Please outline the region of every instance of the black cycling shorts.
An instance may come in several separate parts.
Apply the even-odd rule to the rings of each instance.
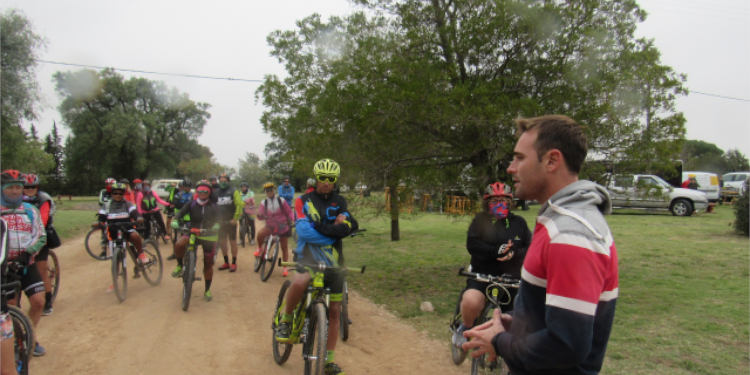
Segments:
[[[485,294],[487,286],[490,284],[486,282],[480,282],[476,280],[472,279],[467,279],[466,288],[463,290],[465,291],[469,289],[473,289],[477,290],[486,296]],[[513,308],[513,303],[518,292],[518,288],[507,288],[511,296],[511,303],[507,305],[501,305],[501,310],[503,313],[511,311]]]
[[[222,223],[219,228],[218,237],[219,242],[222,243],[225,238],[227,238],[231,241],[236,243],[237,235],[237,225],[229,223]]]
[[[46,245],[41,248],[41,249],[34,257],[35,261],[46,261],[48,258],[49,253],[50,249]]]
[[[34,263],[26,268],[26,273],[22,276],[20,280],[22,289],[28,297],[30,297],[35,294],[45,292],[45,287],[37,268]]]
[[[328,269],[325,272],[324,281],[324,285],[328,287],[331,293],[330,298],[331,302],[340,302],[342,295],[345,278],[344,270]],[[295,260],[297,264],[296,269],[297,273],[305,273],[309,271],[305,266],[315,267],[318,263],[314,261],[314,256],[310,253],[310,248],[306,246],[301,256],[297,256],[295,251]]]

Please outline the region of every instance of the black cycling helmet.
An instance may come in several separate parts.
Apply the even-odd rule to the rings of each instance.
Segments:
[[[243,181],[242,183],[241,181],[240,187],[249,187],[249,184],[247,182]]]

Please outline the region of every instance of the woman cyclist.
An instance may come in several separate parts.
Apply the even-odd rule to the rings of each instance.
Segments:
[[[291,234],[291,229],[293,220],[292,209],[282,197],[275,196],[275,187],[273,182],[268,182],[262,185],[267,197],[260,203],[256,217],[260,220],[265,220],[265,226],[258,231],[257,240],[258,248],[254,254],[256,257],[260,256],[265,239],[272,233],[278,234],[280,238],[280,242],[282,250],[282,258],[284,262],[288,261],[288,238]],[[288,275],[288,268],[284,267],[282,273],[283,278]]]
[[[156,193],[151,190],[151,184],[149,180],[144,180],[142,183],[142,188],[136,195],[136,205],[139,212],[143,217],[146,225],[145,224],[144,238],[148,239],[150,236],[152,231],[150,219],[155,219],[158,226],[162,233],[165,233],[165,239],[169,239],[161,213],[157,203],[161,204],[166,207],[170,207],[170,204],[159,197]]]
[[[184,221],[188,222],[192,232],[194,231],[197,236],[195,247],[202,246],[204,258],[203,270],[205,285],[204,299],[211,302],[212,296],[210,289],[212,280],[214,259],[216,252],[217,230],[219,226],[218,221],[219,215],[217,206],[211,199],[212,188],[208,181],[202,180],[196,186],[196,192],[197,198],[184,205],[175,215],[175,222],[179,222]],[[181,276],[183,271],[183,258],[188,245],[189,235],[184,235],[175,242],[174,248],[177,261],[177,265],[171,275],[176,278]],[[213,231],[211,234],[201,234],[200,229],[209,229]]]
[[[495,182],[486,187],[483,203],[484,210],[476,215],[469,227],[466,246],[471,256],[471,266],[473,272],[498,276],[507,274],[520,279],[522,266],[526,251],[531,241],[531,233],[524,219],[510,212],[513,197],[510,191],[510,187],[500,182]],[[462,334],[465,330],[471,329],[485,305],[485,291],[488,284],[468,279],[461,298],[460,308],[463,321],[452,338],[453,344],[459,347],[466,341]],[[510,288],[511,302],[503,312],[512,310],[512,304],[518,289]]]

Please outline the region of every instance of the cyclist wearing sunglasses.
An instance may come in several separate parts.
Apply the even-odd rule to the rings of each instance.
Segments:
[[[291,286],[287,294],[286,306],[276,333],[277,340],[282,343],[289,338],[292,312],[310,281],[310,276],[304,265],[317,265],[320,261],[330,266],[344,266],[342,239],[358,228],[357,222],[348,211],[346,200],[336,192],[334,188],[340,174],[339,164],[331,159],[322,159],[315,163],[313,171],[316,181],[315,191],[299,196],[295,201],[296,225],[298,237],[296,253],[298,266]],[[326,270],[325,283],[331,290],[329,314],[326,363],[325,370],[326,375],[343,374],[342,370],[334,361],[334,351],[338,337],[339,322],[344,281],[344,275],[341,271]]]
[[[100,226],[104,226],[104,223],[127,222],[137,221],[139,223],[143,224],[143,218],[136,208],[135,204],[124,199],[124,195],[127,189],[126,185],[122,183],[116,183],[112,185],[111,194],[112,198],[99,212],[99,220]],[[142,239],[138,234],[134,226],[127,230],[126,238],[136,247],[138,261],[142,264],[146,264],[150,261],[149,257],[143,253],[142,246]],[[110,232],[109,234],[113,239],[116,234]]]
[[[218,221],[219,215],[219,210],[215,203],[211,200],[212,190],[211,186],[208,181],[202,180],[196,186],[196,198],[183,206],[175,215],[175,222],[189,221],[189,225],[191,230],[195,229],[199,235],[196,240],[196,252],[198,246],[202,246],[204,258],[203,270],[205,286],[204,299],[211,302],[212,296],[210,288],[212,282],[214,258],[216,253],[216,242],[218,237],[216,231],[219,227]],[[183,270],[183,257],[187,248],[189,239],[189,235],[185,234],[178,239],[174,246],[175,256],[178,264],[171,275],[174,277],[181,277]],[[209,229],[214,232],[207,234],[200,234],[200,229]]]

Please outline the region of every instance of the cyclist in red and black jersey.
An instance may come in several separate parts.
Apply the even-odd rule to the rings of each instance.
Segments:
[[[125,200],[124,195],[127,188],[125,184],[119,183],[115,183],[112,187],[112,200],[107,203],[99,212],[99,216],[98,221],[102,227],[106,222],[110,223],[119,222],[131,222],[136,221],[139,223],[143,223],[143,218],[138,212],[134,204]],[[146,254],[142,251],[142,240],[134,226],[128,230],[125,236],[129,242],[133,244],[136,249],[138,261],[144,264],[148,263],[150,260]],[[112,237],[117,234],[109,230],[109,236]]]

